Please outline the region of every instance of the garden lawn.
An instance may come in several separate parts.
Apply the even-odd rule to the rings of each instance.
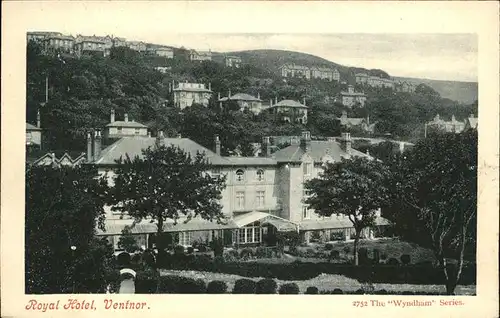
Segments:
[[[336,288],[340,288],[344,291],[355,291],[364,286],[356,280],[340,275],[322,274],[314,278],[308,280],[296,281],[292,281],[274,280],[280,285],[286,283],[296,283],[299,287],[301,293],[304,293],[308,287],[313,286],[317,287],[319,291],[331,291]],[[263,278],[250,278],[237,275],[198,271],[164,270],[160,270],[161,275],[175,275],[199,279],[203,279],[207,284],[211,281],[218,280],[226,282],[228,286],[228,291],[231,292],[234,286],[235,281],[243,278],[257,281]],[[406,291],[421,292],[445,293],[445,285],[422,285],[400,284],[373,284],[375,290],[386,289],[389,293]],[[454,292],[458,295],[476,295],[476,285],[465,286],[459,285]]]

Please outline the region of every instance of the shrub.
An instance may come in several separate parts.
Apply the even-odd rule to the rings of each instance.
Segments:
[[[174,248],[174,255],[184,255],[184,250],[185,252],[184,246],[180,245],[176,245]]]
[[[343,249],[343,250],[345,254],[349,254],[350,253],[350,249],[349,246],[345,246]]]
[[[211,281],[207,286],[207,293],[212,294],[221,294],[226,293],[227,289],[227,284],[223,281],[213,280],[215,281]]]
[[[332,291],[332,294],[342,294],[344,293],[342,289],[336,288]]]
[[[316,252],[314,248],[307,248],[305,252],[305,257],[314,257],[316,256]]]
[[[382,295],[386,295],[388,294],[387,290],[383,289],[376,291],[375,294]]]
[[[286,283],[282,285],[281,285],[279,289],[279,294],[299,294],[299,288],[297,284],[295,283]]]
[[[380,256],[381,261],[382,260],[386,260],[388,256],[387,255],[386,253],[382,253]]]
[[[363,289],[358,289],[353,293],[356,294],[364,294],[364,293]]]
[[[402,264],[407,265],[411,263],[411,259],[410,255],[406,254],[402,254],[404,255],[401,255],[400,259]]]
[[[277,289],[278,285],[277,284],[274,280],[269,278],[265,278],[258,281],[256,285],[256,294],[276,294]]]
[[[214,238],[214,239],[212,242],[212,248],[214,253],[214,257],[221,256],[223,256],[224,246],[222,238]]]
[[[187,254],[193,254],[194,250],[194,248],[190,246],[187,248]]]
[[[336,250],[332,250],[330,253],[330,259],[339,259],[340,257],[340,252]]]
[[[206,293],[206,287],[205,282],[201,279],[196,280],[192,278],[185,277],[172,275],[160,277],[160,287],[159,289],[161,293],[174,293],[189,294]]]
[[[321,239],[321,235],[320,231],[312,231],[310,239],[311,242],[319,242]]]
[[[202,279],[196,279],[194,291],[193,293],[202,294],[202,293],[206,293],[207,289],[207,286],[204,280]]]
[[[117,255],[117,262],[119,266],[130,266],[130,263],[131,259],[130,254],[126,252],[123,252]]]
[[[244,250],[243,248],[240,254],[240,257],[243,259],[248,259],[252,258],[254,254],[252,249],[248,248],[244,248]]]
[[[207,246],[204,245],[200,245],[197,247],[199,252],[206,252],[207,250]]]
[[[159,274],[156,270],[150,269],[145,270],[136,272],[135,285],[135,294],[153,294],[157,292],[158,282],[159,278]]]
[[[391,258],[387,260],[387,264],[390,265],[399,265],[399,264],[398,260],[394,258]]]
[[[325,250],[328,250],[326,251],[331,250],[333,249],[333,244],[329,243],[325,244]]]
[[[236,250],[228,250],[223,253],[223,257],[225,262],[232,262],[236,261],[239,257],[238,251]]]
[[[238,279],[235,283],[233,290],[233,294],[254,294],[256,290],[256,285],[255,281],[248,279]]]
[[[306,292],[305,290],[305,294],[309,294],[313,295],[314,294],[318,294],[319,292],[318,288],[313,286],[311,287],[307,287]]]
[[[268,257],[268,253],[269,254],[267,249],[263,247],[260,246],[256,248],[255,255],[258,258],[264,258]]]

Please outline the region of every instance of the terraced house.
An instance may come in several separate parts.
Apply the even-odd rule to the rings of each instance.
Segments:
[[[160,131],[156,137],[124,137],[103,150],[97,149],[101,145],[99,133],[92,139],[98,143],[89,146],[90,158],[89,162],[96,164],[101,174],[107,174],[112,185],[113,170],[117,164],[115,160],[127,154],[131,157],[142,156],[141,150],[154,145],[174,145],[193,155],[202,151],[212,165],[211,176],[223,175],[227,176],[226,187],[222,194],[222,212],[227,220],[222,224],[195,218],[187,222],[183,219],[165,221],[164,230],[172,243],[188,246],[197,241],[209,241],[216,235],[222,237],[226,246],[265,245],[272,245],[278,232],[283,231],[298,231],[306,243],[314,232],[321,233],[328,238],[341,236],[349,239],[354,232],[351,222],[345,217],[334,215],[330,217],[319,217],[302,202],[307,195],[303,186],[304,181],[317,176],[326,162],[337,162],[344,158],[355,156],[370,157],[365,154],[351,148],[350,134],[345,133],[339,141],[334,138],[321,141],[311,140],[310,132],[304,131],[300,141],[271,154],[269,136],[263,139],[262,146],[265,157],[225,157],[220,154],[221,143],[218,136],[214,136],[214,151],[205,148],[187,138],[164,138]],[[132,225],[134,221],[128,216],[113,212],[110,207],[106,207],[105,231],[98,230],[98,235],[105,236],[118,248],[118,241],[124,227]],[[155,240],[156,224],[144,219],[132,227],[131,231],[136,237],[140,245],[151,247]],[[378,215],[376,224],[381,227],[387,222]],[[363,234],[367,236],[373,235],[373,229],[369,229]],[[89,135],[89,143],[93,142]]]

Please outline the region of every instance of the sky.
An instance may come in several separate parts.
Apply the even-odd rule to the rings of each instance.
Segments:
[[[477,36],[470,34],[261,34],[254,34],[228,33],[224,34],[160,33],[151,32],[146,35],[124,34],[114,34],[132,40],[141,40],[154,43],[194,49],[222,52],[258,49],[277,49],[294,51],[312,54],[342,65],[361,67],[369,69],[381,69],[393,76],[477,82]]]

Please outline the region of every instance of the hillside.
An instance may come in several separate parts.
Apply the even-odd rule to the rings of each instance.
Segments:
[[[427,85],[437,91],[443,98],[447,98],[453,100],[466,104],[470,104],[478,99],[478,82],[463,82],[451,81],[435,80],[415,78],[395,77],[394,78],[411,82],[417,84],[423,84]]]
[[[277,72],[279,66],[285,63],[294,63],[309,66],[317,66],[334,67],[338,69],[342,78],[352,83],[354,81],[353,74],[355,73],[362,72],[383,77],[390,77],[387,73],[382,70],[372,69],[370,70],[359,67],[347,67],[310,54],[281,50],[248,50],[246,51],[228,52],[225,54],[240,56],[245,62],[264,69],[268,69]],[[477,98],[477,83],[435,80],[398,77],[394,76],[395,79],[405,80],[419,84],[425,84],[436,90],[443,98],[448,98],[462,103],[469,104],[474,102]]]

